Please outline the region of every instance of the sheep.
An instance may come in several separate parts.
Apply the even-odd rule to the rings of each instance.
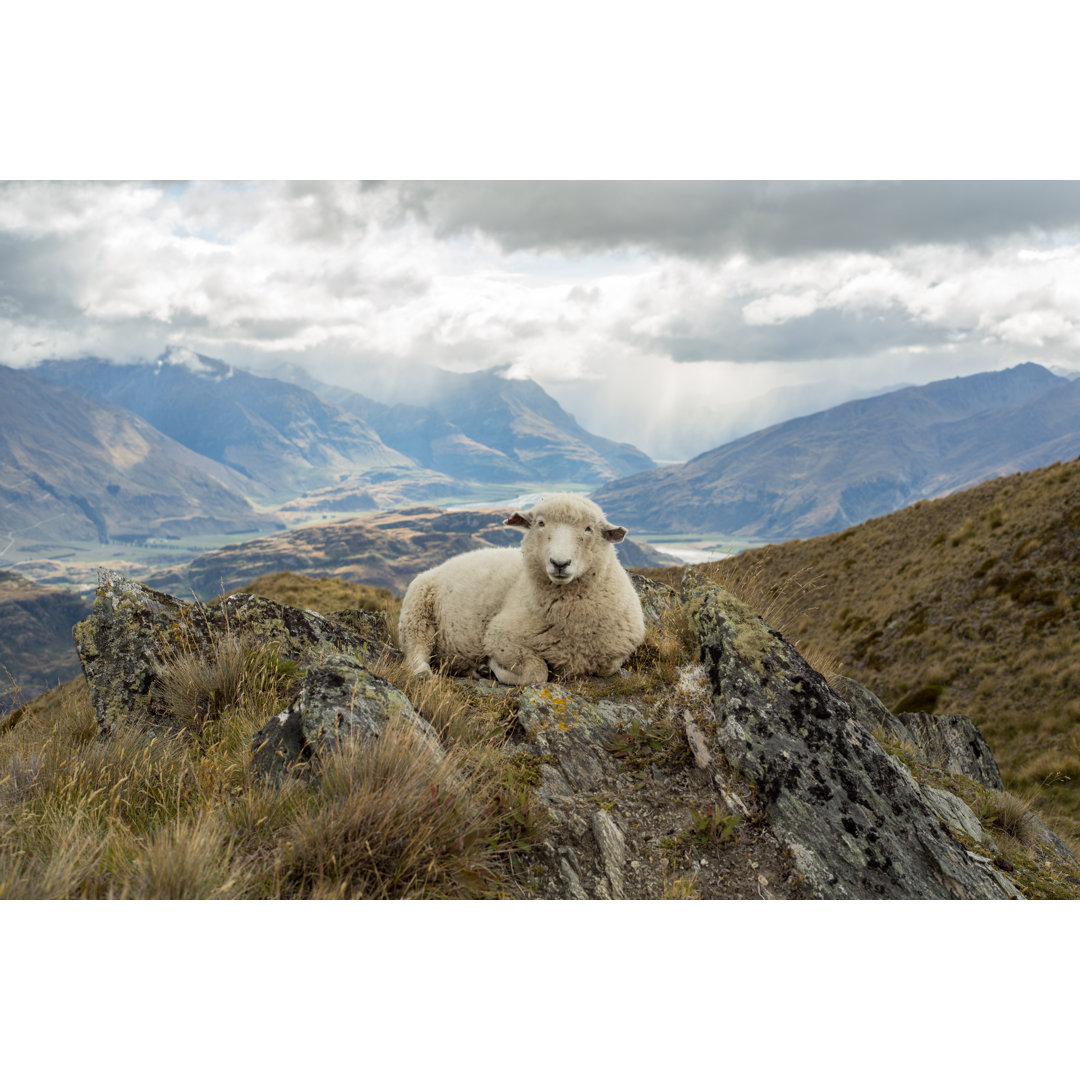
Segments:
[[[641,602],[613,547],[625,537],[626,529],[609,524],[599,506],[580,495],[560,494],[543,497],[530,511],[513,512],[503,523],[526,530],[519,548],[477,550],[459,555],[417,576],[408,587],[399,616],[399,639],[409,674],[429,676],[435,659],[455,674],[475,674],[486,665],[500,682],[514,686],[546,682],[550,671],[568,675],[582,674],[613,675],[646,636]]]

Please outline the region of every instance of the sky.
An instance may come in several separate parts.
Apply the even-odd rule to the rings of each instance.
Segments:
[[[681,459],[778,420],[879,390],[1033,361],[1080,371],[1080,184],[1039,178],[1078,176],[1072,129],[1072,35],[1046,32],[1060,12],[1051,0],[1029,0],[1023,15],[965,1],[907,0],[903,5],[762,0],[751,6],[672,0],[663,6],[551,0],[540,13],[486,0],[449,6],[418,0],[346,10],[330,0],[309,0],[302,10],[239,0],[192,0],[181,14],[121,0],[104,0],[92,11],[70,2],[24,6],[11,14],[0,87],[8,109],[0,165],[0,362],[15,365],[94,354],[124,361],[154,358],[173,345],[257,369],[292,363],[361,391],[390,375],[414,389],[426,364],[462,371],[494,366],[540,383],[589,429],[636,444],[660,460]],[[416,178],[329,182],[301,177]],[[156,183],[146,177],[221,177]]]
[[[372,366],[415,384],[417,364],[462,371],[501,366],[511,378],[534,378],[588,428],[635,444],[661,460],[684,458],[775,419],[882,389],[1031,362],[1080,372],[1080,183],[1060,181],[758,182],[754,181],[144,182],[13,181],[0,185],[0,362],[24,367],[40,360],[95,355],[122,361],[154,358],[173,345],[256,369],[285,362],[362,390]]]

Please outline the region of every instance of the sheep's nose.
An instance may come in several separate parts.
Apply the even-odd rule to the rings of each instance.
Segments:
[[[563,561],[558,560],[554,558],[550,558],[549,561],[553,569],[557,573],[563,573],[570,565],[572,560],[570,559]]]

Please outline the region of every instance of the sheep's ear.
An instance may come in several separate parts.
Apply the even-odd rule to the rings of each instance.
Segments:
[[[527,529],[531,527],[532,523],[532,519],[531,515],[520,512],[514,512],[504,521],[504,525],[509,526],[519,527]]]
[[[618,543],[622,541],[627,534],[627,530],[622,527],[613,527],[609,526],[602,529],[602,534],[605,540],[614,543]]]

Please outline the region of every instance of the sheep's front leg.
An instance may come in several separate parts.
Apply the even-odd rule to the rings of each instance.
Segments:
[[[431,652],[421,645],[414,645],[406,651],[404,659],[404,667],[407,674],[420,677],[427,677],[433,674],[430,664]]]
[[[492,672],[501,683],[512,685],[523,685],[546,682],[548,678],[548,668],[546,662],[538,655],[514,642],[505,640],[493,644],[489,639],[484,644],[489,647],[489,662]]]

